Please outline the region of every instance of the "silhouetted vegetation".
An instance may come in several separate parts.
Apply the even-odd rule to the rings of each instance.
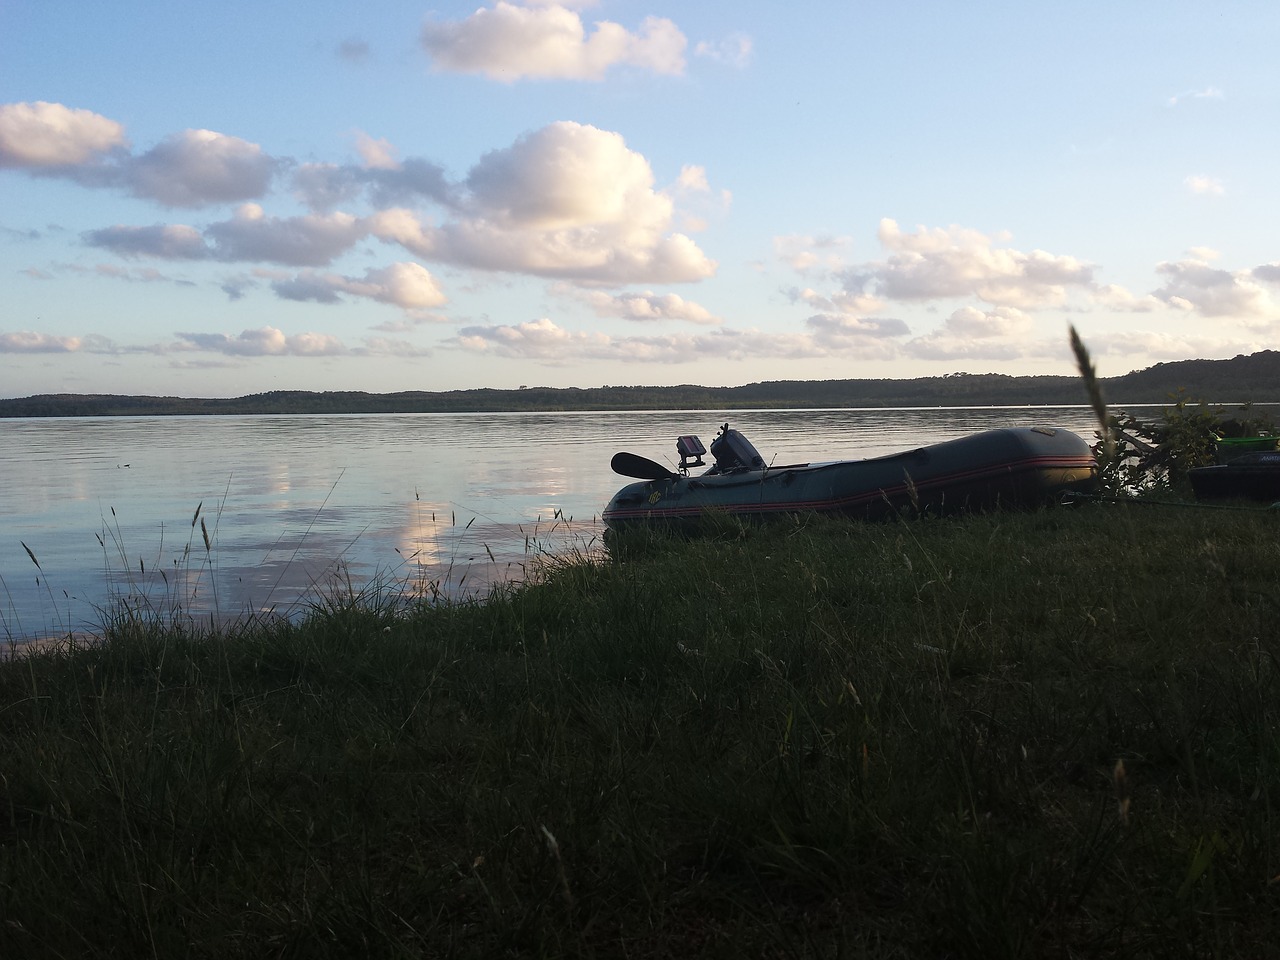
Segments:
[[[910,379],[858,379],[811,381],[767,381],[731,387],[679,386],[605,386],[594,388],[527,387],[515,390],[483,389],[444,391],[411,391],[383,394],[341,391],[275,391],[227,399],[66,394],[0,400],[0,417],[432,413],[609,410],[896,407],[1081,404],[1087,400],[1079,377],[957,373],[945,376]],[[1264,351],[1228,360],[1194,360],[1166,363],[1102,380],[1109,402],[1122,404],[1163,403],[1179,390],[1213,403],[1280,402],[1280,351]]]

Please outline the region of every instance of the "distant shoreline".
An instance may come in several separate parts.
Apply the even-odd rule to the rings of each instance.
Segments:
[[[859,408],[874,409],[1081,405],[1089,401],[1078,377],[956,373],[948,376],[897,380],[766,381],[731,387],[679,386],[605,386],[594,388],[527,387],[514,390],[486,389],[376,393],[341,391],[275,391],[232,398],[193,398],[83,394],[50,394],[0,400],[0,418],[215,415],[458,413]],[[1280,402],[1280,351],[1263,351],[1227,360],[1193,360],[1165,363],[1101,381],[1104,394],[1113,405],[1170,404],[1181,400],[1227,406]]]

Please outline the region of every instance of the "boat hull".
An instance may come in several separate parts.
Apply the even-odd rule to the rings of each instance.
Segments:
[[[1067,491],[1089,491],[1097,487],[1098,467],[1089,445],[1077,435],[1059,428],[1030,427],[993,430],[876,459],[768,467],[760,470],[644,481],[627,485],[614,496],[602,515],[609,528],[662,524],[691,525],[712,512],[753,517],[814,511],[872,518],[908,509],[929,513],[947,513],[1007,506],[1032,506],[1049,502]]]
[[[1197,499],[1217,500],[1230,499],[1247,499],[1257,501],[1280,502],[1280,452],[1256,452],[1238,457],[1225,464],[1193,468],[1187,472]]]

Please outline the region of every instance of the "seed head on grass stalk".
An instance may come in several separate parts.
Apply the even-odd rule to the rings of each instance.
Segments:
[[[1100,435],[1103,440],[1106,458],[1110,460],[1114,454],[1114,440],[1111,425],[1099,380],[1087,349],[1074,326],[1069,327],[1072,349],[1094,413],[1099,425]]]
[[[1117,803],[1119,816],[1123,825],[1128,826],[1131,795],[1123,758],[1117,760],[1113,770],[1113,782]]]

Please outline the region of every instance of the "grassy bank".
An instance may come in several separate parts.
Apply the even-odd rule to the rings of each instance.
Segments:
[[[1280,513],[1087,505],[1038,513],[874,525],[815,520],[745,530],[729,525],[710,539],[630,544],[623,562],[564,564],[545,583],[478,603],[397,616],[374,603],[335,603],[300,625],[262,626],[205,639],[133,622],[113,625],[102,646],[0,663],[0,956],[858,957],[1272,956],[1280,943]]]

